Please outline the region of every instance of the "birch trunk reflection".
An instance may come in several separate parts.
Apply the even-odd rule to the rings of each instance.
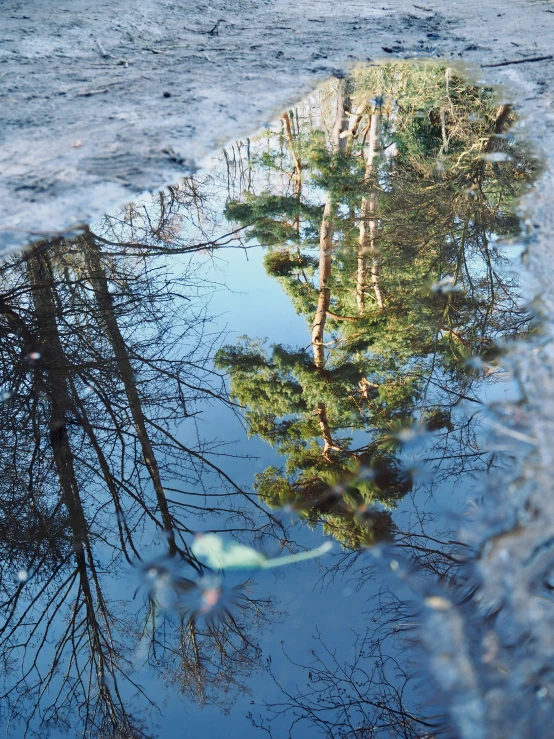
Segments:
[[[315,365],[322,368],[325,363],[325,325],[330,305],[331,293],[329,282],[331,273],[334,229],[333,220],[336,213],[336,205],[331,192],[329,192],[324,206],[320,229],[319,244],[319,283],[317,305],[313,321],[312,332],[312,340]],[[345,152],[346,144],[346,138],[341,135],[348,130],[348,119],[346,112],[348,102],[346,84],[346,80],[340,80],[337,88],[335,121],[333,126],[331,154],[336,157],[341,155]]]
[[[370,195],[362,195],[360,210],[359,247],[357,261],[357,279],[356,296],[358,309],[361,315],[365,310],[365,293],[367,289],[368,261],[370,266],[369,271],[377,305],[381,311],[384,307],[384,303],[380,285],[379,272],[379,258],[377,241],[378,221],[376,216],[378,201],[378,185],[375,159],[379,156],[381,131],[381,113],[379,107],[375,106],[370,118],[369,138],[367,146],[364,150],[365,164],[364,185],[371,187]]]

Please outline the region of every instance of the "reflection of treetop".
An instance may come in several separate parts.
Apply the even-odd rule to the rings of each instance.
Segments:
[[[245,228],[247,236],[267,247],[264,267],[279,282],[311,327],[311,351],[276,345],[269,351],[250,339],[219,352],[218,363],[230,373],[232,393],[245,408],[250,431],[273,443],[286,458],[286,474],[272,468],[258,479],[259,491],[272,506],[291,502],[309,518],[322,511],[315,492],[332,489],[331,476],[358,478],[352,467],[388,470],[389,484],[381,486],[375,474],[371,483],[323,512],[327,527],[338,510],[351,521],[379,499],[387,505],[410,489],[398,468],[394,450],[380,439],[394,437],[393,430],[418,423],[447,434],[454,430],[449,413],[454,402],[471,391],[470,368],[493,357],[498,339],[518,336],[529,321],[502,270],[502,258],[495,244],[497,236],[518,232],[512,202],[532,174],[533,165],[506,131],[514,118],[508,105],[499,105],[490,90],[465,82],[452,69],[433,64],[391,65],[357,70],[348,78],[329,83],[305,103],[281,116],[281,131],[264,136],[252,165],[270,187],[257,193],[251,189],[227,203],[226,216]],[[358,537],[339,536],[344,543]],[[359,432],[370,433],[364,442]]]

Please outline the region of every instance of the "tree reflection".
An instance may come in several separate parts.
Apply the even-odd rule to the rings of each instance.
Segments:
[[[460,559],[453,542],[432,533],[400,530],[393,513],[399,501],[419,487],[426,467],[435,475],[429,486],[491,465],[492,455],[480,447],[475,413],[460,410],[461,402],[481,408],[480,388],[496,378],[495,358],[502,343],[529,330],[530,318],[518,299],[515,279],[508,276],[496,236],[517,234],[512,201],[533,175],[533,165],[507,131],[514,114],[488,90],[462,81],[452,70],[436,65],[392,65],[361,70],[323,87],[304,107],[282,114],[280,132],[265,134],[225,151],[222,171],[188,178],[147,204],[132,205],[68,239],[40,243],[0,266],[0,473],[0,650],[4,682],[1,697],[7,715],[38,736],[79,726],[84,737],[146,737],[153,733],[155,707],[138,676],[155,676],[193,702],[228,709],[262,662],[257,634],[277,617],[272,599],[257,597],[250,580],[232,585],[198,561],[190,547],[200,528],[291,548],[283,510],[340,541],[344,551],[322,579],[349,572],[361,588],[376,572],[362,557],[369,545],[386,542],[390,562],[418,561],[417,580],[427,583],[455,577]],[[430,736],[434,723],[411,709],[410,670],[387,652],[387,640],[415,615],[404,601],[381,600],[372,616],[375,627],[357,640],[351,664],[339,659],[321,636],[311,664],[294,663],[308,675],[307,688],[288,694],[274,712],[278,716],[293,714],[331,737]],[[208,298],[214,287],[192,255],[209,254],[224,246],[266,246],[265,269],[279,282],[308,327],[305,346],[274,345],[247,337],[228,347],[208,314]],[[221,404],[246,420],[247,431],[274,446],[284,461],[256,475],[254,495],[225,473],[225,449],[201,436],[197,422],[206,404]],[[222,190],[229,222],[221,228]],[[136,593],[129,581],[138,571],[142,579]]]
[[[311,329],[311,349],[245,340],[218,353],[218,363],[230,373],[232,395],[245,407],[249,431],[274,444],[285,461],[284,469],[270,468],[257,477],[257,492],[272,508],[293,508],[302,519],[336,537],[347,550],[327,574],[328,579],[349,572],[357,589],[370,579],[384,580],[368,616],[370,627],[355,642],[351,659],[337,652],[319,632],[309,660],[288,656],[300,682],[293,691],[282,686],[282,701],[265,705],[265,715],[250,718],[270,736],[288,721],[290,736],[303,736],[309,728],[329,737],[430,736],[452,728],[442,709],[418,704],[416,671],[403,660],[408,646],[421,645],[421,621],[438,625],[424,640],[423,651],[449,668],[448,685],[461,696],[452,704],[469,707],[465,725],[477,720],[478,679],[469,666],[470,639],[460,610],[474,592],[463,574],[464,549],[447,535],[423,529],[400,531],[391,514],[396,502],[416,486],[423,462],[433,476],[428,487],[491,467],[495,455],[481,446],[476,412],[460,410],[461,404],[482,408],[481,387],[496,380],[496,358],[504,344],[528,332],[532,325],[497,243],[498,236],[518,236],[518,224],[513,209],[514,199],[534,174],[534,164],[507,131],[515,118],[509,106],[497,104],[491,91],[464,81],[443,65],[392,65],[353,72],[349,78],[328,84],[297,114],[294,138],[286,122],[256,162],[274,186],[257,194],[249,191],[229,202],[226,215],[246,227],[247,235],[267,247],[266,271],[277,279]],[[351,550],[393,539],[380,567]],[[399,576],[394,587],[386,581],[387,564]],[[413,591],[401,598],[396,591],[408,581]],[[441,583],[449,585],[449,599],[442,596]]]
[[[327,85],[306,105],[293,131],[287,118],[254,165],[273,182],[273,188],[228,202],[226,214],[246,229],[247,236],[267,246],[266,271],[278,280],[311,327],[311,350],[283,345],[265,346],[249,339],[220,351],[216,360],[231,376],[231,394],[246,408],[249,431],[274,445],[286,460],[285,470],[270,469],[257,477],[257,491],[270,506],[291,505],[310,521],[323,520],[325,529],[350,548],[391,536],[394,527],[388,510],[412,488],[413,478],[404,450],[420,436],[420,455],[458,461],[443,464],[443,473],[456,474],[478,455],[485,466],[487,454],[475,453],[475,426],[455,410],[462,400],[479,404],[475,391],[485,379],[494,380],[494,360],[500,343],[518,337],[528,329],[530,317],[518,300],[514,279],[506,274],[496,237],[518,234],[512,207],[515,196],[532,176],[533,164],[505,131],[514,119],[509,106],[495,104],[492,91],[463,82],[449,67],[392,65],[355,71],[350,77]],[[422,450],[426,431],[433,449]]]
[[[2,622],[0,642],[5,681],[2,699],[12,721],[22,720],[28,732],[40,735],[52,728],[70,729],[78,719],[84,736],[151,736],[152,718],[142,714],[155,708],[136,679],[136,650],[147,641],[146,663],[197,701],[227,705],[233,688],[244,689],[244,678],[259,666],[259,650],[249,632],[261,627],[272,604],[246,595],[241,587],[224,613],[201,624],[197,612],[180,613],[176,623],[159,617],[161,605],[148,588],[144,620],[132,605],[132,590],[121,567],[152,557],[144,543],[158,530],[171,567],[177,581],[196,587],[205,570],[189,552],[187,538],[198,524],[198,512],[238,522],[237,530],[270,532],[275,524],[271,516],[261,520],[252,499],[213,462],[214,449],[195,438],[194,420],[202,401],[228,403],[219,378],[208,361],[219,334],[211,332],[201,291],[203,286],[189,263],[179,276],[155,259],[148,246],[117,244],[117,254],[110,253],[104,239],[85,228],[83,235],[68,242],[40,244],[2,268],[2,298],[0,302],[1,387],[7,388],[1,410],[2,438],[1,526],[8,534],[2,541]],[[206,469],[215,475],[217,494],[206,487]],[[141,696],[141,710],[132,710],[134,694]]]

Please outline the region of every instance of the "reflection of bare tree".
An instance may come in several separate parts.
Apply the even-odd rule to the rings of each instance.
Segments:
[[[148,643],[146,659],[168,686],[177,685],[181,694],[201,704],[213,704],[225,710],[231,706],[236,694],[248,690],[246,681],[261,666],[261,649],[253,639],[256,633],[270,624],[275,616],[271,600],[253,599],[248,593],[249,583],[229,588],[217,578],[206,576],[195,583],[175,577],[165,586],[175,588],[180,596],[174,604],[175,619],[157,619],[159,605],[155,597],[151,599],[149,612],[143,634],[144,644]],[[214,607],[208,613],[208,607],[213,603]],[[161,598],[169,596],[167,592]]]
[[[461,705],[468,704],[468,721],[471,726],[472,705],[478,688],[467,659],[467,651],[460,613],[474,593],[465,573],[466,554],[458,542],[439,539],[430,535],[399,532],[398,540],[375,556],[360,551],[340,554],[322,576],[324,584],[337,579],[346,584],[345,594],[378,581],[377,591],[368,599],[366,615],[367,628],[359,634],[344,626],[340,633],[322,635],[317,628],[308,655],[301,663],[297,657],[284,653],[294,673],[294,689],[285,685],[272,674],[271,662],[267,668],[282,693],[279,702],[265,702],[250,716],[254,724],[271,736],[283,736],[283,726],[287,726],[290,739],[303,736],[314,728],[329,739],[371,739],[379,737],[402,737],[406,739],[426,739],[451,732],[452,728],[439,696],[422,689],[429,664],[451,670],[447,679],[460,693],[456,701]],[[422,624],[432,630],[422,638]]]
[[[87,231],[84,238],[84,247],[87,270],[103,325],[112,349],[119,375],[125,389],[125,393],[146,467],[154,489],[164,529],[167,535],[171,554],[175,554],[177,550],[174,537],[170,512],[161,478],[159,466],[147,428],[147,422],[144,414],[135,376],[131,363],[128,350],[118,324],[114,307],[114,301],[110,292],[105,270],[102,263],[98,246],[90,232]]]
[[[300,664],[286,654],[290,663],[302,676],[306,683],[291,693],[282,687],[283,701],[266,707],[270,719],[251,716],[252,722],[273,738],[272,723],[277,720],[285,720],[290,726],[287,736],[291,738],[305,736],[307,730],[312,727],[329,739],[373,739],[379,737],[401,737],[405,739],[419,739],[433,735],[434,722],[413,714],[409,709],[410,697],[406,698],[404,693],[409,693],[410,675],[398,660],[382,653],[382,638],[371,638],[369,631],[362,639],[355,636],[351,651],[353,656],[345,660],[338,658],[336,649],[329,648],[318,631],[308,664]]]
[[[35,381],[45,398],[42,418],[33,417],[35,446],[30,462],[31,468],[47,450],[67,517],[63,531],[71,541],[71,552],[63,559],[64,569],[56,568],[46,583],[41,583],[38,595],[28,603],[21,584],[2,604],[6,615],[1,641],[4,660],[8,661],[23,650],[22,673],[3,695],[13,714],[23,714],[25,702],[30,699],[32,708],[24,720],[28,730],[36,713],[40,712],[42,726],[65,724],[76,707],[83,704],[76,696],[82,696],[87,703],[80,712],[86,735],[107,736],[145,736],[143,729],[127,710],[121,698],[118,677],[127,676],[124,656],[126,649],[117,631],[117,621],[110,613],[100,580],[97,562],[83,505],[68,425],[69,415],[75,416],[75,406],[71,398],[66,357],[56,319],[58,308],[56,304],[51,267],[46,253],[36,250],[27,263],[36,341],[33,353],[41,363],[41,369],[35,369]],[[53,667],[44,674],[40,666],[42,647],[54,637],[55,644],[51,657]],[[71,615],[61,633],[54,636],[55,615],[62,604],[70,607]],[[58,675],[58,666],[66,661],[75,668]],[[40,703],[40,698],[52,692],[57,696],[52,702]],[[35,645],[38,638],[38,648],[31,657],[28,653]],[[40,597],[46,593],[50,596],[44,600]]]
[[[3,268],[0,308],[0,386],[9,389],[0,410],[4,444],[0,461],[7,472],[0,485],[0,526],[7,529],[21,519],[1,548],[6,550],[2,583],[0,651],[4,672],[3,702],[14,721],[22,721],[28,732],[42,735],[49,727],[68,728],[80,723],[83,736],[136,737],[148,735],[140,713],[155,709],[136,679],[134,653],[145,633],[139,615],[128,608],[132,590],[116,569],[124,559],[131,563],[145,557],[145,544],[156,529],[163,532],[169,559],[195,583],[202,568],[188,552],[186,540],[198,512],[235,518],[239,530],[255,529],[256,506],[213,460],[214,448],[196,439],[194,420],[200,400],[228,402],[209,363],[211,347],[219,338],[206,332],[208,322],[201,295],[201,282],[191,273],[169,279],[162,264],[153,264],[148,249],[132,256],[104,253],[101,240],[89,231],[67,244],[42,244]],[[200,701],[242,685],[240,675],[255,670],[259,654],[248,633],[262,623],[266,603],[250,599],[240,592],[219,621],[215,616],[204,629],[192,615],[164,634],[164,660],[179,652],[180,664],[170,663],[174,674],[179,673],[184,693]],[[194,435],[182,442],[178,425],[188,421]],[[159,650],[163,618],[149,637]],[[216,476],[218,493],[207,488],[205,470]],[[189,308],[181,289],[199,297]]]

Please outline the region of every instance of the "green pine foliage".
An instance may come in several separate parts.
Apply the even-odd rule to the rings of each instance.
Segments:
[[[534,175],[535,165],[508,132],[514,114],[497,100],[493,91],[466,80],[442,63],[392,63],[354,70],[346,85],[348,113],[362,110],[355,136],[346,134],[342,153],[332,152],[331,137],[338,81],[328,83],[298,121],[292,145],[301,163],[301,177],[284,133],[277,135],[274,157],[268,153],[257,160],[259,169],[291,174],[285,193],[263,191],[228,203],[225,216],[244,227],[248,238],[268,247],[264,262],[267,272],[278,280],[300,314],[312,325],[318,299],[318,243],[324,202],[332,203],[333,241],[332,270],[327,283],[331,297],[326,326],[326,363],[318,368],[309,349],[265,345],[248,339],[219,353],[217,365],[229,373],[232,394],[245,408],[249,431],[276,447],[285,460],[284,470],[269,468],[255,481],[259,497],[271,507],[292,506],[307,522],[320,523],[345,546],[356,548],[389,536],[394,528],[389,510],[410,489],[411,481],[403,474],[397,457],[402,428],[423,427],[429,432],[452,433],[451,396],[427,392],[432,378],[467,393],[477,373],[474,368],[494,360],[497,342],[518,336],[530,319],[510,295],[511,282],[501,275],[502,257],[495,245],[496,235],[513,235],[518,224],[513,211],[514,200]],[[356,299],[362,199],[373,193],[376,206],[373,218],[383,309],[378,307],[371,284],[365,284],[366,305],[361,313]],[[381,140],[372,175],[366,178],[364,156],[371,114],[380,113]]]

